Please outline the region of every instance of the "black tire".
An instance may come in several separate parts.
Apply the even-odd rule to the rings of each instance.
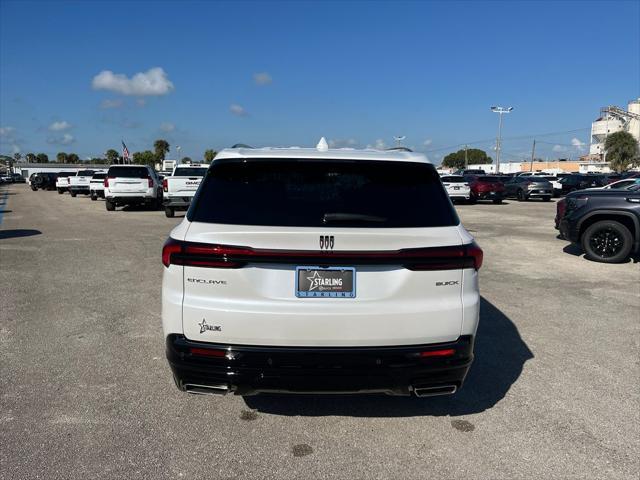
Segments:
[[[60,188],[57,188],[58,195],[59,194],[63,194],[64,192],[65,191]]]
[[[503,199],[501,198],[497,198],[492,200],[493,204],[502,204]]]
[[[550,196],[546,196],[541,199],[545,202],[549,202],[551,199],[551,197]]]
[[[96,201],[97,200],[97,196],[93,194],[91,196],[91,200],[94,201]]]
[[[38,189],[37,187],[32,185],[31,187],[32,191],[37,191]]]
[[[109,211],[113,211],[116,209],[116,205],[112,201],[108,200],[105,201],[106,210]]]
[[[172,218],[175,216],[175,212],[174,208],[170,207],[165,207],[165,213],[166,217],[171,218]]]
[[[626,226],[616,221],[610,220],[605,220],[596,222],[588,227],[583,234],[581,240],[581,244],[587,258],[594,261],[606,263],[619,263],[625,261],[628,257],[631,251],[633,244],[633,239],[630,231]]]
[[[470,197],[468,201],[469,204],[473,205],[477,203],[477,199],[474,195],[470,195]]]
[[[519,189],[517,192],[516,196],[518,201],[525,201],[527,200],[525,195],[523,191],[524,190]]]

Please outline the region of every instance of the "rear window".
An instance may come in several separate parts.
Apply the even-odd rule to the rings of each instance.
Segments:
[[[495,176],[481,176],[477,177],[477,180],[484,182],[491,183],[497,183],[502,182],[503,179],[499,177]]]
[[[76,176],[76,172],[61,172],[57,174],[59,178],[62,177]]]
[[[92,176],[94,175],[94,171],[90,170],[86,170],[84,171],[80,171],[78,172],[78,176]]]
[[[147,178],[149,174],[147,168],[143,167],[134,167],[116,166],[110,168],[108,172],[108,176],[113,178],[117,177],[126,178]]]
[[[92,178],[97,179],[102,179],[106,178],[107,174],[105,173],[95,173]]]
[[[174,172],[173,176],[198,176],[202,177],[206,175],[208,168],[187,168],[181,167],[183,168],[176,168],[175,172]]]
[[[464,183],[467,181],[462,177],[443,177],[441,178],[442,182],[451,183]]]
[[[313,227],[414,228],[458,225],[459,221],[435,170],[432,165],[408,162],[316,160],[261,159],[247,162],[243,160],[221,161],[210,167],[201,187],[187,215],[190,221],[210,223],[273,226]]]

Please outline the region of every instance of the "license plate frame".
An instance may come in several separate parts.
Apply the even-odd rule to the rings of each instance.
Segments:
[[[295,295],[299,298],[356,298],[356,271],[355,267],[332,266],[333,267],[307,266],[297,266],[295,270]],[[308,277],[303,277],[308,280],[308,287],[301,290],[301,274],[305,275],[308,274],[312,278],[326,279],[329,278],[341,278],[342,282],[340,286],[343,286],[345,279],[351,280],[351,289],[340,290],[336,289],[323,290],[324,288],[334,286],[332,285],[313,285],[311,281]],[[329,272],[342,272],[342,276],[335,275],[327,275],[323,276],[322,273],[327,273]]]

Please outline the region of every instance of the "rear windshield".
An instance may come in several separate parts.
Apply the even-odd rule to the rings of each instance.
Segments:
[[[61,172],[57,174],[59,178],[60,177],[64,177],[75,176],[76,174],[76,172]]]
[[[338,227],[399,228],[450,226],[457,225],[459,221],[433,165],[407,162],[316,160],[261,159],[249,161],[221,161],[210,167],[201,187],[187,215],[190,221],[212,223],[274,226],[311,227]]]
[[[106,173],[95,173],[92,178],[95,179],[103,179],[107,177]]]
[[[147,168],[143,167],[134,167],[116,166],[110,168],[108,172],[108,176],[113,178],[117,177],[132,178],[146,178],[149,174]]]
[[[502,182],[503,179],[499,177],[495,176],[481,176],[477,177],[477,180],[484,182],[491,183],[497,183]]]
[[[84,171],[80,171],[78,172],[78,176],[92,176],[94,175],[94,171],[90,170],[86,170]]]
[[[443,177],[441,178],[442,182],[451,183],[464,183],[467,181],[462,177]]]
[[[173,176],[196,176],[203,177],[207,173],[207,168],[187,168],[181,167],[183,168],[176,168],[175,172],[174,172]]]

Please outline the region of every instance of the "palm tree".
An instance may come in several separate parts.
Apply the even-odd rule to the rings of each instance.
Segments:
[[[611,168],[619,173],[632,167],[640,162],[640,158],[638,141],[629,133],[624,131],[620,131],[612,134],[606,138],[605,145],[606,158],[609,162]]]
[[[20,161],[22,157],[21,153],[17,152],[13,154],[15,155],[13,156],[16,162]]]
[[[67,161],[68,163],[72,163],[74,164],[79,162],[80,160],[78,155],[74,153],[71,153],[67,155]]]
[[[207,149],[204,153],[204,158],[207,163],[211,163],[217,154],[217,153],[215,150],[211,149]]]
[[[170,146],[167,140],[159,139],[154,142],[154,148],[155,154],[157,159],[161,161],[165,159],[165,155],[170,151]]]
[[[56,156],[56,161],[59,163],[65,163],[67,160],[67,154],[64,152],[58,152]]]
[[[117,162],[119,158],[119,152],[114,149],[110,149],[105,152],[105,155],[109,164],[113,164]]]

